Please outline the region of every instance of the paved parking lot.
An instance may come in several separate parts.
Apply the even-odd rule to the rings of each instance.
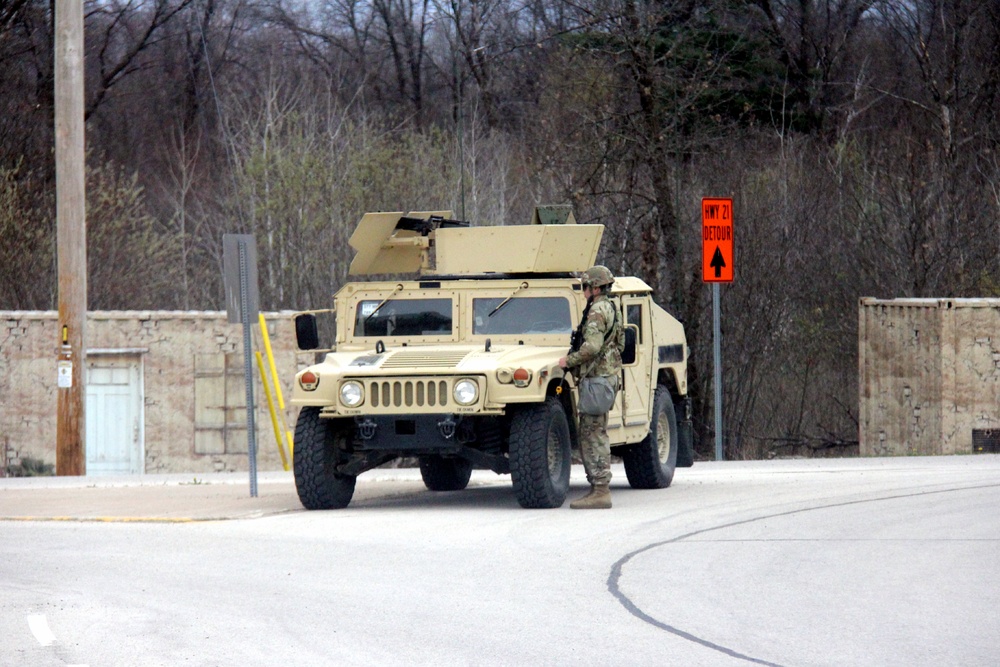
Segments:
[[[375,471],[359,478],[357,499],[344,511],[302,511],[289,473],[261,474],[258,498],[250,498],[248,475],[146,477],[125,479],[0,480],[0,515],[17,521],[0,521],[0,663],[40,667],[71,664],[133,667],[301,664],[384,665],[741,665],[993,666],[1000,641],[1000,575],[994,565],[1000,544],[1000,455],[702,463],[679,472],[669,490],[630,490],[619,466],[615,471],[612,511],[522,510],[505,477],[477,471],[473,486],[462,492],[428,493],[415,470]],[[571,498],[586,490],[581,468],[574,467]]]

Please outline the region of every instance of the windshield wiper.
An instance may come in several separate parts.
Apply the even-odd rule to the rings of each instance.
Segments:
[[[365,318],[364,322],[365,324],[389,301],[394,298],[398,292],[402,291],[403,288],[403,284],[398,284],[395,289],[394,292],[381,301],[371,313]]]
[[[500,303],[489,313],[487,317],[491,317],[498,311],[508,303],[518,292],[528,287],[528,282],[522,282],[520,286],[509,296]]]

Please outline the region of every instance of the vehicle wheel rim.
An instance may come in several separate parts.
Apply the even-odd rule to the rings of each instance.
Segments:
[[[661,413],[658,418],[657,423],[657,441],[658,453],[660,462],[665,464],[669,460],[670,448],[670,431],[669,422],[665,414]]]
[[[559,449],[559,439],[554,429],[550,428],[548,433],[547,450],[547,458],[548,470],[551,477],[554,478],[558,475],[560,464]]]

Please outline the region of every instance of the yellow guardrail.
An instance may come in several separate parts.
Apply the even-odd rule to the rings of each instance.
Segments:
[[[293,434],[285,422],[285,406],[265,320],[263,313],[259,313],[259,322],[264,350],[267,355],[268,364],[274,388],[273,395],[260,351],[256,352],[257,361],[268,404],[276,440],[284,469],[289,471],[289,458],[294,458],[294,449]],[[277,401],[277,411],[275,407],[275,397]],[[286,457],[286,442],[288,455]]]
[[[284,470],[289,470],[289,464],[285,449],[278,417],[276,413],[274,400],[265,369],[263,363],[263,359],[260,351],[258,349],[255,353],[260,374],[270,413],[273,428]]]

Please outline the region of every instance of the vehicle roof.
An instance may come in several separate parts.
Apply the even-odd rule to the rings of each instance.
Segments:
[[[401,285],[405,290],[431,290],[438,287],[450,289],[487,289],[491,287],[504,288],[509,286],[502,283],[510,283],[529,282],[529,288],[559,287],[578,283],[579,277],[569,274],[512,274],[491,273],[475,275],[429,275],[411,279],[395,281],[385,280],[351,282],[337,293],[367,291],[394,291]],[[616,278],[611,291],[612,296],[623,294],[643,294],[652,292],[652,288],[640,278],[627,276]]]
[[[554,216],[534,214],[535,224],[472,227],[465,222],[450,219],[451,211],[424,211],[405,214],[401,212],[365,213],[348,242],[356,253],[349,270],[350,275],[410,273],[461,275],[473,275],[487,273],[551,273],[584,271],[594,264],[605,226],[576,224],[572,214],[566,215],[564,224],[541,224]]]

